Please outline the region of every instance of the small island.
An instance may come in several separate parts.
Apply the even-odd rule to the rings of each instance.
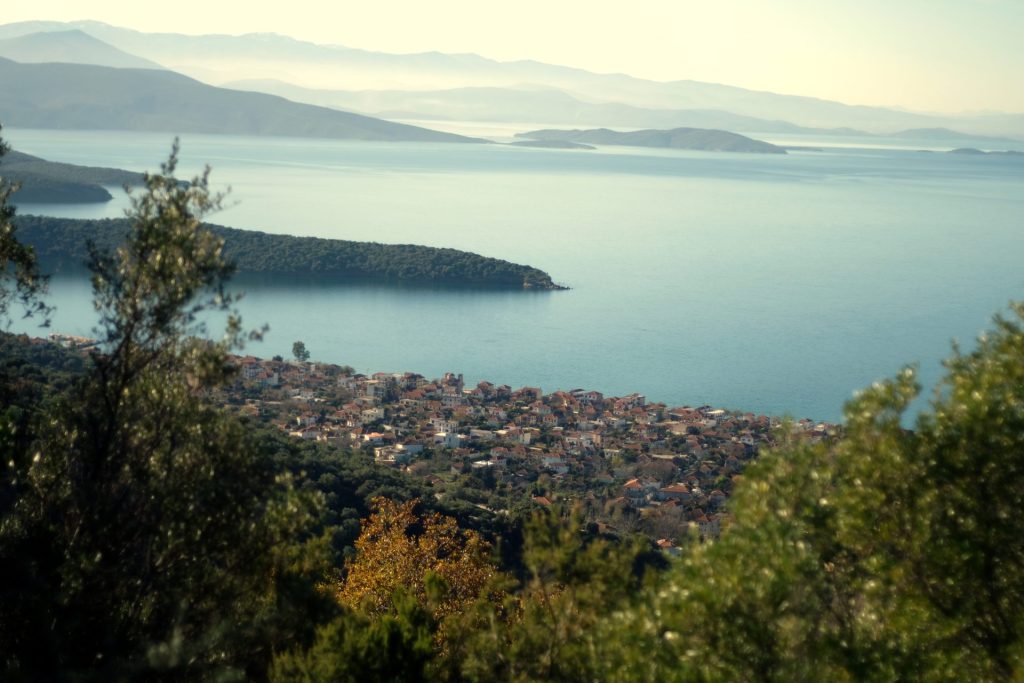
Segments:
[[[549,142],[554,141],[598,145],[628,146],[705,151],[786,154],[786,150],[782,147],[727,131],[695,128],[677,128],[669,130],[645,130],[622,132],[601,128],[602,129],[574,130],[546,129],[516,134],[515,137],[535,141]]]
[[[209,229],[225,240],[224,255],[236,265],[239,273],[273,276],[307,276],[325,280],[375,282],[445,287],[494,289],[564,290],[568,287],[554,283],[550,275],[536,268],[454,249],[411,245],[398,245],[273,234],[208,224]],[[91,241],[102,250],[112,250],[121,244],[129,229],[128,219],[85,220],[24,215],[15,217],[19,240],[33,247],[41,263],[47,268],[76,267],[86,262],[88,255],[87,243]]]
[[[595,150],[596,147],[586,144],[564,140],[521,140],[508,143],[511,146],[527,147],[549,149],[591,150]]]
[[[953,154],[969,156],[1024,156],[1024,152],[1012,150],[1000,151],[985,151],[980,149],[968,147],[951,149],[948,153]]]
[[[19,191],[13,196],[12,201],[17,204],[54,204],[103,203],[111,200],[112,196],[105,186],[139,185],[142,180],[142,174],[113,168],[83,166],[49,161],[35,156],[11,150],[3,158],[0,175],[20,185]]]

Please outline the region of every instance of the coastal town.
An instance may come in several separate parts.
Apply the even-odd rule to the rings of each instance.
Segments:
[[[636,393],[616,398],[582,388],[545,394],[540,387],[513,388],[484,381],[469,386],[460,374],[447,373],[434,380],[411,372],[361,374],[346,366],[239,356],[237,380],[218,397],[227,409],[273,425],[294,438],[346,451],[361,450],[381,463],[423,478],[441,498],[454,487],[479,489],[478,505],[499,512],[525,505],[579,505],[599,530],[626,530],[647,534],[669,553],[695,534],[701,539],[716,538],[727,521],[722,507],[745,466],[762,449],[773,445],[784,422],[780,418],[709,407],[668,406]],[[785,424],[787,437],[817,441],[835,437],[837,426],[803,419]]]
[[[469,386],[461,374],[447,373],[435,380],[410,372],[361,374],[348,366],[310,362],[305,347],[296,342],[296,360],[233,355],[237,371],[233,380],[209,397],[231,413],[273,427],[290,438],[343,455],[361,451],[380,465],[397,469],[423,481],[440,501],[451,494],[494,513],[523,512],[540,505],[580,509],[595,531],[642,533],[672,555],[688,540],[716,539],[729,520],[724,505],[747,464],[782,438],[812,443],[838,438],[840,426],[806,419],[791,420],[706,406],[668,406],[637,393],[616,397],[585,389],[558,390],[545,394],[540,387],[516,388],[484,381]],[[93,339],[55,333],[33,344],[56,344],[84,355],[97,344]]]

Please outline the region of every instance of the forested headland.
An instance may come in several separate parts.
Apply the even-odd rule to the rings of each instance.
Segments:
[[[547,273],[535,268],[455,249],[410,245],[397,245],[272,234],[207,224],[211,233],[224,240],[224,257],[235,265],[240,273],[288,276],[302,276],[341,280],[402,283],[444,286],[547,290],[562,289]],[[123,243],[130,226],[128,219],[85,220],[26,215],[14,219],[23,243],[33,247],[41,263],[51,267],[83,265],[88,259],[88,241],[102,249],[113,249]]]

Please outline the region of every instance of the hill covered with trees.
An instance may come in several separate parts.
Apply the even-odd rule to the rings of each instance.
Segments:
[[[466,287],[487,287],[521,289],[560,289],[548,274],[535,268],[459,250],[412,245],[388,245],[376,243],[281,235],[210,225],[209,230],[224,241],[224,256],[243,273],[334,278],[339,280],[372,281]],[[85,220],[26,215],[17,217],[16,223],[23,242],[33,247],[41,262],[51,266],[84,264],[88,258],[87,243],[89,239],[100,248],[112,249],[123,243],[130,226],[127,219]]]

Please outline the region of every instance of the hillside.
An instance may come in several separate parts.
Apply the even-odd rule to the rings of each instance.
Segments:
[[[411,245],[396,245],[271,234],[210,225],[210,229],[225,240],[224,255],[243,273],[285,276],[307,276],[357,281],[373,281],[463,287],[554,290],[564,288],[555,284],[547,273],[534,268],[459,250]],[[19,238],[25,243],[33,246],[40,261],[50,268],[85,263],[88,255],[86,244],[89,239],[102,249],[113,249],[121,243],[128,228],[127,219],[83,220],[24,215],[15,218]]]
[[[0,175],[20,184],[20,190],[11,198],[14,204],[62,203],[89,203],[109,201],[112,197],[104,186],[134,185],[141,182],[142,174],[112,168],[90,167],[49,161],[16,151],[9,151],[3,158],[0,168]]]
[[[0,90],[5,96],[0,102],[0,119],[5,125],[57,129],[118,130],[307,137],[388,141],[479,142],[474,139],[325,108],[295,103],[276,96],[212,87],[174,72],[56,63],[27,65],[0,58]]]
[[[43,31],[0,40],[0,57],[23,63],[38,63],[57,62],[87,64],[120,68],[164,69],[160,64],[125,52],[105,43],[78,29],[54,31]]]
[[[783,148],[764,142],[726,131],[690,128],[677,128],[670,130],[646,130],[626,132],[619,132],[607,129],[575,130],[564,130],[546,129],[517,134],[516,137],[547,141],[565,141],[578,143],[604,145],[615,145],[709,151],[786,154]]]

